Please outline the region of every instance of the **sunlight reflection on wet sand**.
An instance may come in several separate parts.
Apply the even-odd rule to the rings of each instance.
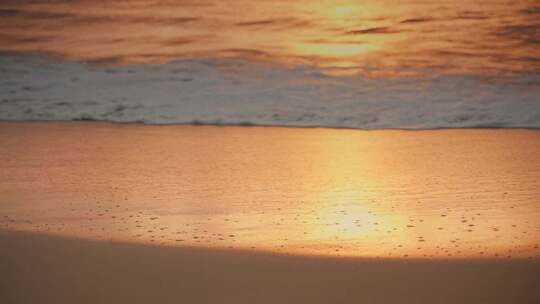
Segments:
[[[540,132],[524,130],[357,131],[351,130],[223,127],[118,125],[95,123],[1,123],[0,134],[4,144],[0,148],[0,227],[5,229],[42,232],[96,239],[107,239],[169,245],[191,245],[205,247],[240,248],[302,254],[378,257],[460,258],[465,257],[540,257],[540,162],[536,154],[540,149]]]

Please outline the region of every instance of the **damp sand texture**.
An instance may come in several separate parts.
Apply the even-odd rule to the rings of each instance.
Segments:
[[[74,122],[70,123],[2,123],[0,133],[4,144],[0,148],[0,229],[43,233],[99,240],[122,241],[156,245],[246,249],[298,254],[364,257],[457,259],[464,258],[538,258],[540,254],[540,159],[540,132],[519,130],[364,131],[350,130],[184,126],[153,126]]]

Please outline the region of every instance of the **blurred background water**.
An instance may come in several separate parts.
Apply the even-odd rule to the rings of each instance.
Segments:
[[[394,75],[428,69],[446,73],[537,73],[540,68],[540,2],[535,0],[517,1],[420,1],[416,0],[398,1],[316,1],[310,0],[292,1],[191,1],[187,0],[163,1],[144,0],[122,1],[8,1],[0,3],[0,48],[4,51],[37,51],[94,61],[135,62],[164,62],[185,57],[237,57],[275,61],[287,64],[313,64],[327,72]]]

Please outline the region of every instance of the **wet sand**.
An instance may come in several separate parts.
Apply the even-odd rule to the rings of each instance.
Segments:
[[[377,131],[244,127],[127,125],[81,122],[57,122],[53,123],[0,123],[0,229],[42,233],[81,238],[155,245],[245,249],[308,255],[402,258],[540,258],[540,244],[540,132],[529,130],[488,130]]]
[[[190,248],[171,248],[102,241],[82,240],[25,233],[0,232],[0,271],[0,303],[17,303],[225,303],[478,303],[540,303],[540,284],[538,280],[540,261],[516,259],[500,260],[467,260],[441,261],[306,257],[233,250]]]

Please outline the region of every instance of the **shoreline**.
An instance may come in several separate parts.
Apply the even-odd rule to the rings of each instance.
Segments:
[[[90,124],[115,125],[122,126],[146,126],[169,127],[181,126],[198,127],[229,127],[262,128],[289,129],[310,129],[333,130],[340,130],[363,131],[371,132],[382,131],[394,131],[417,132],[426,131],[477,130],[514,130],[533,131],[535,132],[540,131],[540,128],[530,127],[486,127],[482,126],[474,127],[450,127],[428,128],[421,128],[417,129],[409,128],[363,128],[319,126],[284,125],[240,123],[208,123],[204,122],[172,123],[158,123],[132,122],[127,122],[85,119],[61,120],[0,120],[0,124],[56,124],[54,123],[63,124],[79,123]]]
[[[3,303],[66,303],[81,302],[96,303],[145,303],[152,301],[171,303],[181,301],[197,303],[274,303],[278,302],[311,303],[347,303],[365,300],[369,303],[510,303],[533,303],[540,300],[540,291],[537,287],[537,275],[540,270],[540,260],[437,261],[370,259],[349,259],[289,256],[228,250],[159,247],[100,241],[78,240],[68,238],[0,231],[0,241],[5,249],[0,252],[0,268],[2,272],[0,299]]]

